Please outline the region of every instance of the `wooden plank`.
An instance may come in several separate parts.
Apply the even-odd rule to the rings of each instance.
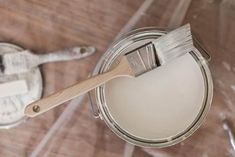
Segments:
[[[1,20],[0,31],[0,40],[16,43],[36,52],[47,52],[76,45],[88,45],[92,44],[98,48],[98,52],[93,56],[78,62],[74,61],[63,63],[52,63],[42,66],[42,71],[44,74],[44,96],[63,88],[87,77],[99,57],[143,2],[143,0],[126,0],[114,1],[103,0],[99,1],[85,0],[75,0],[67,1],[63,0],[51,1],[43,0],[39,1],[33,0],[27,0],[17,1],[10,0],[6,1],[0,1],[0,16]],[[193,157],[220,156],[234,156],[235,154],[222,127],[221,119],[219,115],[223,114],[233,121],[235,120],[235,99],[234,95],[235,55],[234,51],[235,39],[235,33],[233,29],[235,25],[234,3],[229,0],[220,1],[202,0],[192,0],[183,22],[184,23],[190,22],[193,30],[199,37],[212,56],[212,60],[210,64],[215,86],[215,92],[212,106],[208,116],[200,129],[191,137],[180,144],[168,148],[160,149],[135,148],[133,156],[145,156],[184,157],[189,156]],[[75,111],[71,118],[55,135],[48,143],[39,156],[77,156],[91,157],[98,156],[123,156],[123,152],[125,147],[125,142],[112,133],[110,130],[102,121],[94,119],[89,111],[89,103],[86,98],[82,103]],[[57,109],[49,112],[37,118],[29,120],[25,123],[15,128],[0,131],[0,156],[14,157],[17,156],[29,156],[54,123],[65,107],[66,106],[62,106]],[[175,20],[172,15],[180,1],[165,0],[167,1],[155,0],[145,12],[133,28],[137,28],[149,26],[166,27],[171,20]]]

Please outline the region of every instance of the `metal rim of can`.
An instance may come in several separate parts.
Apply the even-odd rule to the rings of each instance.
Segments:
[[[116,124],[110,116],[106,107],[104,95],[104,85],[96,88],[94,91],[95,93],[95,99],[97,107],[99,112],[99,116],[114,133],[124,140],[135,145],[143,147],[153,147],[158,148],[167,147],[178,143],[182,141],[190,136],[200,127],[208,112],[210,108],[212,100],[213,94],[213,84],[211,74],[206,60],[199,51],[200,50],[194,49],[196,50],[190,53],[197,62],[201,69],[203,76],[205,85],[205,89],[204,102],[202,106],[200,111],[192,124],[183,132],[175,136],[170,139],[160,140],[149,140],[141,139],[132,135],[131,135],[126,132]],[[156,28],[153,27],[149,28],[144,28],[132,31],[133,32],[128,33],[112,44],[100,58],[97,63],[92,73],[92,76],[102,73],[108,70],[117,57],[121,55],[120,53],[122,49],[123,49],[130,44],[135,42],[141,40],[148,38],[156,38],[166,33],[166,31],[159,30]]]

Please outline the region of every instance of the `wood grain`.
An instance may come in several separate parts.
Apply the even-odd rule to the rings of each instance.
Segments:
[[[0,30],[0,40],[15,43],[33,51],[42,53],[78,45],[94,45],[98,50],[95,55],[80,61],[75,61],[60,63],[51,63],[40,66],[44,76],[44,97],[52,93],[86,78],[94,66],[98,58],[107,48],[119,32],[145,0],[122,0],[118,1],[102,0],[98,1],[90,0],[70,0],[72,1],[58,0],[51,1],[43,0],[27,0],[15,1],[11,0],[5,1],[0,1],[0,17],[1,21]],[[227,137],[223,130],[220,115],[224,113],[231,121],[235,121],[235,99],[234,95],[235,75],[235,32],[233,29],[235,25],[235,9],[233,0],[192,0],[183,22],[184,23],[190,22],[193,30],[199,37],[212,56],[212,60],[210,64],[215,86],[213,103],[209,114],[201,128],[190,138],[180,144],[168,148],[160,149],[149,149],[136,147],[133,153],[134,157],[144,156],[179,157],[209,157],[234,156],[235,154],[231,147]],[[68,121],[54,134],[53,138],[49,140],[38,156],[63,157],[75,157],[79,156],[86,157],[99,157],[111,156],[118,157],[123,156],[125,146],[125,142],[112,133],[101,120],[97,120],[93,118],[90,112],[88,99],[86,98],[78,108],[74,112]],[[40,142],[56,120],[64,110],[65,106],[60,106],[59,108],[32,119],[30,119],[25,123],[15,128],[0,131],[0,156],[9,157],[29,156]],[[148,26],[164,27],[168,26],[172,16],[178,5],[181,0],[155,0],[146,12],[142,13],[140,19],[135,25],[133,29]]]
[[[97,48],[97,53],[89,58],[80,61],[76,61],[60,63],[49,63],[41,67],[44,77],[44,96],[48,95],[52,93],[75,83],[76,82],[86,78],[95,64],[97,59],[104,51],[125,24],[143,1],[139,0],[135,1],[127,1],[123,0],[110,2],[106,0],[98,1],[88,1],[84,0],[76,1],[62,1],[64,0],[50,1],[45,0],[39,1],[27,1],[25,0],[16,2],[11,0],[9,1],[0,1],[0,15],[1,19],[0,32],[0,40],[15,43],[33,51],[42,53],[61,49],[73,46],[92,45]],[[53,142],[59,142],[55,139],[48,143],[52,147],[46,147],[40,156],[55,156],[77,156],[77,154],[83,154],[80,156],[89,156],[93,154],[92,150],[97,154],[105,155],[105,151],[110,157],[110,154],[118,156],[123,152],[124,142],[111,133],[106,127],[103,122],[96,123],[88,109],[89,102],[85,100],[80,108],[76,112],[75,121],[74,121],[60,133],[59,143],[58,147],[54,147]],[[27,122],[15,128],[8,130],[2,130],[0,136],[2,139],[0,142],[0,156],[6,156],[10,157],[19,156],[29,156],[44,136],[61,113],[65,106],[60,107],[37,118],[28,120]],[[105,142],[102,139],[105,134],[102,130],[109,133],[112,139],[107,141],[103,148],[97,145],[103,145],[96,143],[96,139]],[[66,134],[71,131],[71,136],[76,136],[65,141]],[[108,144],[113,140],[116,147],[112,150]],[[71,151],[64,151],[73,143]],[[64,150],[59,148],[64,146]],[[97,131],[99,127],[101,131]]]

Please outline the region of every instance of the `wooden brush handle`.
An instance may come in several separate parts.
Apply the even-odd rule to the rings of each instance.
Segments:
[[[130,67],[129,66],[128,62],[124,56],[123,58],[117,67],[110,71],[96,76],[83,81],[77,84],[73,85],[69,87],[46,97],[33,103],[26,106],[25,111],[25,115],[29,116],[30,117],[34,117],[47,111],[65,102],[83,94],[97,87],[114,78],[121,76],[133,76],[132,71]]]

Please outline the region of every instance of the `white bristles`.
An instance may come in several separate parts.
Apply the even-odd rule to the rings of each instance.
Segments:
[[[169,62],[187,53],[188,53],[194,49],[190,26],[191,25],[187,24],[183,26],[170,32],[147,44],[140,47],[132,52],[126,54],[126,57],[130,65],[135,76],[141,75],[142,74],[157,67]]]
[[[193,42],[191,33],[190,26],[191,25],[187,24],[183,26],[174,30],[163,36],[154,41],[153,42],[154,45],[161,65],[166,63],[177,57],[181,56],[193,50]]]

